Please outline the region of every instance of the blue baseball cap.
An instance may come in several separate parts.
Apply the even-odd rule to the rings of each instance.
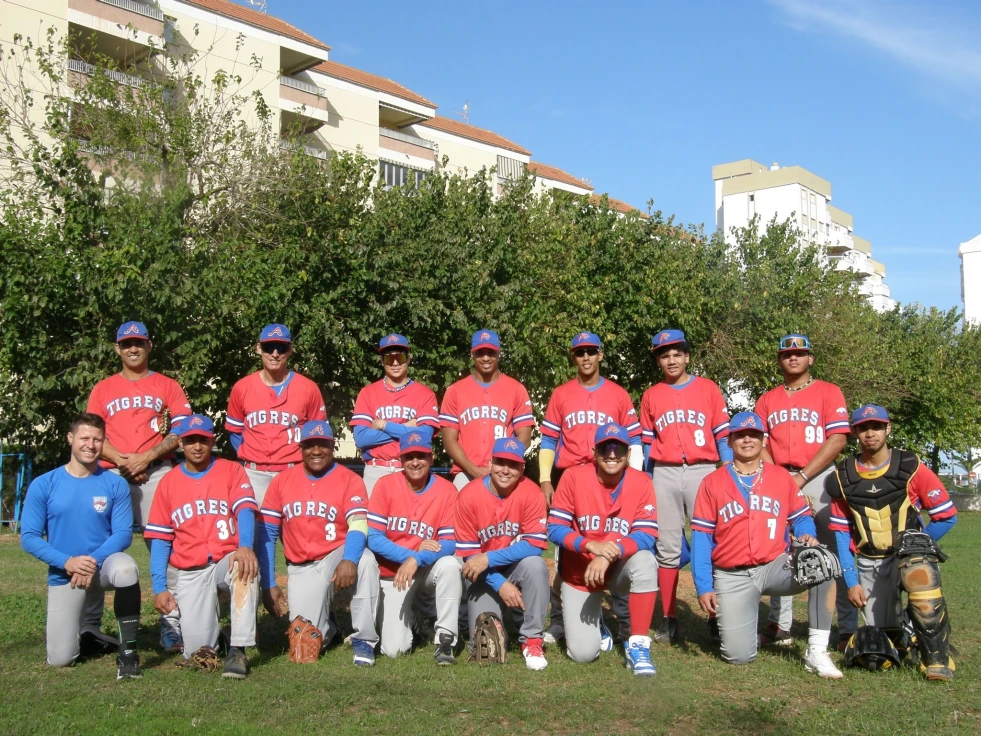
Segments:
[[[291,334],[289,329],[285,325],[273,323],[266,326],[260,331],[259,340],[260,343],[267,342],[280,342],[291,343]]]
[[[524,455],[526,448],[524,444],[519,440],[513,437],[495,439],[492,451],[492,457],[512,460],[516,462],[525,463]]]
[[[323,420],[306,421],[301,427],[300,438],[300,444],[307,440],[320,439],[333,439],[332,429],[328,422]]]
[[[686,337],[683,331],[674,329],[666,329],[657,333],[652,339],[652,345],[655,350],[673,345],[687,342]]]
[[[864,423],[873,421],[877,422],[888,423],[891,421],[886,409],[880,406],[871,404],[864,404],[857,409],[852,413],[851,422],[853,427]]]
[[[616,441],[626,445],[630,444],[629,434],[626,428],[616,423],[611,422],[604,425],[599,426],[594,435],[594,445],[598,445],[603,442],[610,441]]]
[[[762,418],[754,412],[746,411],[738,413],[731,418],[729,424],[729,434],[741,431],[751,430],[760,432],[766,435],[766,427]]]
[[[499,337],[496,331],[484,329],[473,334],[471,345],[471,352],[480,349],[491,349],[499,351],[501,349]]]
[[[413,452],[422,452],[432,454],[432,441],[428,433],[424,433],[416,431],[412,431],[402,436],[399,445],[399,452],[400,456]]]
[[[116,334],[116,341],[118,342],[124,339],[140,339],[149,340],[149,335],[147,329],[143,323],[136,321],[128,321],[119,327]]]
[[[405,336],[393,333],[386,336],[380,340],[378,351],[380,353],[390,349],[409,350],[409,341]]]
[[[178,436],[183,437],[197,435],[214,438],[214,425],[212,420],[206,416],[201,414],[192,414],[176,424],[172,429]]]
[[[794,333],[785,336],[780,339],[778,350],[778,354],[784,352],[788,351],[805,350],[812,353],[812,347],[808,337],[799,333]]]
[[[598,349],[602,349],[602,344],[599,336],[594,333],[588,332],[581,332],[572,339],[570,350],[573,351],[581,347],[595,347]]]

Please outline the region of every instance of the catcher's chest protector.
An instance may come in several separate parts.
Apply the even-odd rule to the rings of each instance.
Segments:
[[[897,534],[908,529],[919,529],[919,516],[909,499],[908,484],[919,467],[919,459],[911,452],[893,449],[891,465],[882,476],[874,479],[864,479],[858,474],[855,455],[837,464],[837,477],[842,496],[848,505],[853,521],[853,536],[857,550],[867,557],[876,558],[887,557],[895,552]]]

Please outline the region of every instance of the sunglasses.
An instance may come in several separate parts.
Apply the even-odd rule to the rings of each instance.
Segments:
[[[585,356],[596,356],[600,350],[596,347],[581,347],[572,351],[573,356],[577,358],[581,358]]]
[[[271,355],[278,351],[281,356],[289,352],[291,346],[290,343],[278,342],[264,342],[259,344],[262,352]]]
[[[402,351],[391,351],[383,353],[382,358],[384,364],[390,366],[407,362],[408,354]]]
[[[596,450],[601,457],[608,457],[611,453],[618,459],[625,457],[628,453],[628,447],[620,442],[609,440],[596,445]]]
[[[780,339],[779,350],[788,350],[793,349],[810,350],[810,345],[809,341],[806,337],[798,336],[790,336]]]
[[[135,347],[139,347],[141,348],[145,347],[148,341],[144,339],[134,338],[126,339],[118,342],[120,349],[125,350]]]

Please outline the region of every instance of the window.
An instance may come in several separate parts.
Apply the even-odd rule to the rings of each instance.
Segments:
[[[519,179],[523,176],[526,166],[524,163],[518,160],[500,155],[497,155],[497,175],[502,178],[511,181]]]
[[[755,198],[755,194],[749,194],[748,199],[748,219],[752,219],[756,216]]]
[[[403,186],[408,184],[416,188],[427,178],[430,172],[407,167],[386,161],[379,161],[379,178],[383,182],[386,189],[396,186]]]

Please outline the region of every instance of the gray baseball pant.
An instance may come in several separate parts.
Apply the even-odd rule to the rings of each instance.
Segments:
[[[379,465],[377,466],[366,462],[363,475],[363,479],[369,499],[377,481],[383,477],[396,473],[402,472],[402,467],[391,467]]]
[[[577,663],[588,663],[598,658],[601,650],[601,630],[603,590],[583,591],[562,581],[561,592],[563,609],[570,614],[564,617],[567,655]],[[607,580],[609,591],[623,594],[656,592],[658,588],[657,577],[657,565],[654,554],[647,550],[641,550],[626,560],[620,560],[610,568]]]
[[[245,466],[245,471],[252,487],[257,504],[261,507],[265,495],[271,482],[278,474],[278,472],[272,471],[253,470]]]
[[[380,619],[381,653],[392,658],[411,650],[413,637],[412,626],[414,619],[413,602],[420,591],[427,591],[435,594],[437,617],[435,626],[437,641],[440,633],[451,633],[455,645],[457,640],[459,608],[462,592],[462,561],[453,554],[439,558],[433,565],[418,569],[410,586],[404,591],[396,590],[393,579],[381,579],[378,612]]]
[[[241,647],[254,646],[256,641],[256,619],[259,590],[258,575],[247,585],[237,577],[237,564],[230,568],[232,552],[221,560],[193,570],[181,570],[168,565],[167,577],[168,587],[180,608],[184,646],[183,655],[186,660],[202,646],[217,647],[220,632],[218,589],[231,592],[231,632],[230,645]]]
[[[897,629],[901,626],[902,602],[900,587],[900,575],[895,556],[879,559],[875,559],[856,554],[855,559],[859,582],[866,594],[867,602],[862,611],[866,625],[884,629]]]
[[[656,549],[658,566],[670,569],[679,568],[682,548],[682,538],[687,517],[691,517],[698,489],[703,479],[716,469],[715,464],[707,462],[690,465],[675,465],[656,462],[652,474],[657,506],[658,538]]]
[[[831,615],[837,609],[839,634],[853,633],[857,630],[858,618],[858,610],[847,600],[847,586],[842,578],[813,587],[808,594],[808,598],[817,597]],[[828,529],[830,518],[830,498],[825,489],[825,479],[835,470],[833,465],[804,484],[802,492],[811,501],[818,540],[835,553],[837,549],[834,533]],[[784,631],[790,631],[793,619],[792,597],[781,597],[773,596],[770,600],[770,612],[767,620],[774,622]]]
[[[454,485],[458,491],[462,490],[467,484],[473,480],[473,478],[460,470],[455,476],[453,480]]]
[[[714,569],[714,585],[718,603],[718,619],[722,642],[721,654],[725,661],[736,664],[747,664],[755,658],[758,646],[757,629],[758,625],[759,605],[762,595],[792,595],[806,590],[794,580],[790,554],[781,554],[776,559],[764,565],[737,570]],[[808,604],[809,624],[812,629],[829,630],[831,623],[831,611],[820,604],[818,596],[810,596]]]
[[[525,610],[515,608],[511,610],[515,624],[519,631],[519,642],[523,643],[527,639],[539,639],[543,637],[544,625],[549,596],[549,574],[547,566],[543,558],[537,555],[524,558],[502,570],[508,581],[520,589]],[[498,592],[494,591],[484,579],[470,584],[466,599],[469,631],[473,631],[477,619],[481,613],[488,612],[493,613],[504,621],[503,607],[504,605]]]
[[[287,564],[289,617],[301,616],[311,621],[323,633],[323,642],[330,642],[334,635],[329,618],[330,609],[334,594],[334,586],[331,580],[344,555],[344,547],[340,546],[319,560],[297,565]],[[376,645],[379,640],[375,625],[379,593],[379,571],[375,556],[365,549],[357,566],[358,572],[350,608],[354,638]]]
[[[134,560],[126,553],[120,552],[107,556],[89,588],[74,588],[69,584],[48,586],[46,632],[47,664],[58,667],[68,666],[76,660],[80,652],[80,634],[83,628],[83,614],[91,607],[94,600],[104,601],[105,591],[131,587],[139,583],[138,568]],[[110,639],[103,634],[102,639]]]

